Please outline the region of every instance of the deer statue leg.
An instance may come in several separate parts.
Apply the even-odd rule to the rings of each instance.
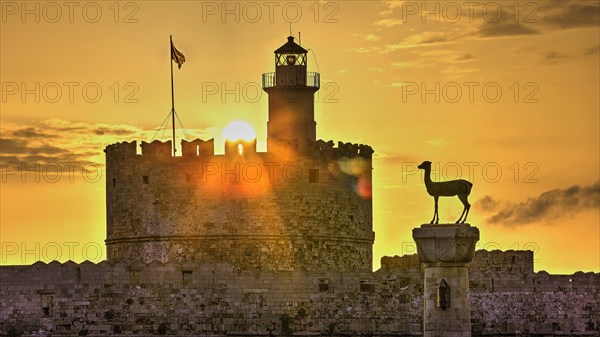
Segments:
[[[468,201],[468,196],[465,196],[466,209],[466,213],[464,218],[462,222],[462,223],[466,223],[465,222],[467,219],[468,214],[471,206]]]
[[[434,216],[430,223],[431,224],[437,224],[439,219],[438,210],[438,201],[439,197],[438,196],[434,196]]]
[[[463,211],[460,217],[457,221],[456,223],[463,223],[466,221],[470,207],[470,205],[468,201],[468,195],[464,194],[459,194],[458,197],[462,203],[463,203],[464,207]],[[464,214],[464,218],[463,220],[463,216]]]

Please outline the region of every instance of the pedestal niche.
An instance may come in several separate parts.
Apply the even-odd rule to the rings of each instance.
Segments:
[[[413,229],[413,238],[417,245],[418,256],[424,267],[424,295],[423,336],[428,337],[440,336],[449,337],[471,337],[471,313],[469,291],[469,265],[473,258],[475,250],[475,245],[479,238],[479,229],[468,224],[425,224]]]

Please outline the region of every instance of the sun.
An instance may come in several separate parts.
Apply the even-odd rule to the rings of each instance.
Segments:
[[[256,134],[254,130],[251,125],[246,122],[242,121],[233,121],[227,125],[223,131],[223,138],[227,140],[243,140],[248,141],[252,140],[256,138]]]

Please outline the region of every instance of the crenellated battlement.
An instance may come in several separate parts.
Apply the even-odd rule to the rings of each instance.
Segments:
[[[136,158],[137,141],[132,141],[130,142],[122,142],[109,145],[104,149],[107,158],[107,162],[116,159],[121,159]]]
[[[212,138],[208,140],[196,139],[189,142],[185,140],[181,140],[182,152],[182,157],[203,157],[205,158],[214,156],[214,139]]]
[[[155,140],[149,143],[142,141],[141,146],[142,152],[142,156],[154,157],[158,157],[162,158],[166,157],[170,157],[172,152],[172,142],[170,141],[162,142],[158,140]]]
[[[360,157],[370,161],[374,152],[370,146],[363,144],[345,143],[341,141],[337,141],[337,146],[333,140],[325,141],[320,139],[314,142],[308,140],[308,146],[305,154],[308,158],[317,159],[328,161],[344,158],[353,158]],[[151,142],[141,141],[141,155],[137,155],[137,140],[129,142],[123,142],[107,145],[104,151],[107,157],[107,161],[134,159],[139,157],[150,158],[164,158],[172,156],[172,142],[155,140]],[[210,159],[218,155],[215,154],[214,138],[208,140],[196,139],[192,141],[181,140],[182,157],[189,158],[203,158]],[[239,140],[237,141],[226,141],[225,146],[225,155],[230,155],[238,152],[238,145],[242,145],[243,153],[256,153],[256,140],[248,141]],[[297,146],[291,142],[281,141],[277,149],[295,150]],[[276,150],[261,154],[277,154]]]
[[[349,158],[361,157],[370,160],[374,151],[370,146],[362,144],[345,143],[338,140],[337,147],[335,147],[334,141],[330,140],[326,142],[326,141],[320,139],[314,142],[310,141],[308,143],[307,152],[309,155],[321,157],[327,160],[342,158],[344,157]]]

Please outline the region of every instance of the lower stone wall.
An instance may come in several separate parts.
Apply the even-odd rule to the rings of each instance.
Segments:
[[[163,264],[156,262],[146,265],[128,265],[103,262],[97,265],[90,263],[77,264],[73,263],[37,263],[31,266],[0,267],[0,334],[35,333],[41,335],[162,335],[166,334],[223,336],[238,335],[290,335],[294,334],[323,335],[337,334],[358,335],[370,331],[385,331],[397,336],[420,332],[422,307],[418,286],[411,282],[420,278],[394,273],[379,274],[370,272],[361,273],[260,272],[234,270],[230,265]]]
[[[348,238],[336,238],[316,235],[306,238],[300,235],[289,235],[283,239],[279,237],[258,236],[254,238],[241,238],[228,235],[219,236],[215,235],[210,237],[186,238],[162,238],[139,240],[131,242],[126,241],[107,244],[107,255],[109,261],[149,261],[153,258],[159,261],[171,261],[175,262],[188,261],[211,264],[227,262],[233,264],[234,268],[243,270],[286,271],[293,271],[301,269],[310,271],[333,270],[372,271],[372,240],[363,240]]]
[[[0,267],[0,335],[73,336],[152,335],[249,336],[311,335],[316,336],[420,336],[422,329],[423,296],[421,270],[380,270],[376,272],[291,272],[241,271],[225,264],[159,263],[141,264],[107,263],[55,263],[45,264],[40,262],[30,266],[14,266]],[[569,278],[538,273],[521,277],[537,280],[535,290],[501,291],[483,288],[471,292],[473,336],[527,335],[580,335],[599,336],[599,274],[576,274]],[[474,272],[471,282],[487,283],[483,276]],[[576,285],[568,289],[563,282]]]
[[[478,310],[472,310],[472,330],[475,335],[498,335],[509,332],[517,335],[526,334],[569,335],[586,335],[597,336],[600,329],[600,324],[599,320],[600,314],[598,293],[585,293],[566,291],[545,291],[543,292],[512,292],[478,293],[471,294],[472,306]]]

